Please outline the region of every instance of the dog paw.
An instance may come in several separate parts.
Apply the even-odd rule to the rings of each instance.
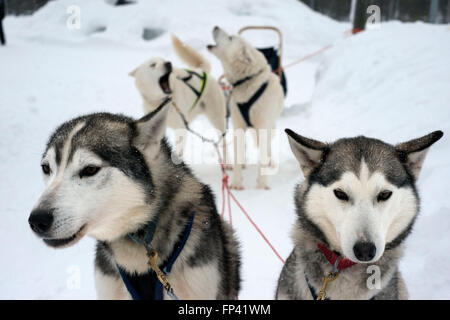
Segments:
[[[233,165],[229,164],[225,164],[227,165],[224,165],[225,170],[229,171],[233,170]]]
[[[268,185],[264,184],[265,185],[259,185],[258,183],[257,188],[257,189],[270,190],[270,187]]]

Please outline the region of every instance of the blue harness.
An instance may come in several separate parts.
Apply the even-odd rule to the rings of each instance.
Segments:
[[[144,274],[130,274],[118,265],[117,266],[121,277],[128,291],[134,300],[163,300],[163,293],[164,289],[155,272],[152,270]],[[172,253],[160,268],[165,275],[169,274],[174,264],[184,247],[189,237],[192,227],[195,214],[192,214],[182,236],[177,242]],[[136,234],[129,234],[129,237],[139,244],[144,244],[149,245],[156,230],[157,218],[147,225],[145,235],[142,237]]]

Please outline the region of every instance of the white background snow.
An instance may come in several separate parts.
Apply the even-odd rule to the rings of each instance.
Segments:
[[[96,111],[123,113],[137,118],[143,115],[141,99],[128,72],[149,57],[160,56],[173,60],[176,65],[183,66],[173,53],[170,43],[170,32],[202,51],[212,63],[215,77],[222,73],[220,63],[204,49],[212,41],[211,30],[215,24],[232,33],[247,25],[275,25],[283,31],[285,46],[284,62],[288,63],[331,43],[336,45],[324,54],[285,70],[289,88],[284,115],[278,120],[277,154],[279,158],[279,173],[269,178],[271,191],[256,190],[256,166],[249,166],[245,172],[245,191],[234,193],[284,258],[292,249],[290,234],[294,220],[293,188],[303,177],[289,149],[283,128],[291,128],[304,135],[330,141],[346,136],[363,135],[379,138],[391,143],[401,142],[440,129],[447,133],[429,152],[418,185],[422,200],[422,211],[408,242],[401,268],[412,299],[450,299],[450,139],[450,30],[448,25],[391,22],[382,24],[380,28],[344,39],[349,24],[339,23],[314,12],[295,0],[227,1],[141,1],[137,4],[118,8],[99,0],[91,1],[62,0],[50,3],[30,17],[7,17],[4,23],[8,45],[0,48],[0,218],[0,299],[94,299],[96,295],[93,277],[94,240],[86,238],[75,246],[64,250],[50,249],[33,235],[27,223],[29,213],[44,188],[40,166],[40,158],[49,135],[57,125],[76,116]],[[242,245],[243,259],[241,299],[272,299],[282,265],[239,210],[233,206],[233,222]],[[215,190],[219,211],[221,206],[221,177],[218,165],[193,165],[194,172]],[[70,5],[81,7],[81,30],[69,30],[66,25]],[[251,32],[246,37],[256,45],[273,45],[277,37],[263,32]],[[150,42],[141,39],[143,27],[162,30],[163,34]],[[201,147],[199,139],[189,137],[188,154]],[[72,288],[68,282],[80,270],[80,288]],[[203,118],[193,124],[198,131],[211,128]]]

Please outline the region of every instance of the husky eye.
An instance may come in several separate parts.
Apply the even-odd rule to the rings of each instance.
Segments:
[[[333,191],[336,197],[340,200],[344,201],[348,201],[349,199],[348,195],[346,193],[339,189],[337,189],[333,190]]]
[[[49,165],[47,164],[42,164],[41,167],[44,174],[46,175],[50,174],[50,170],[51,172]]]
[[[387,190],[380,192],[377,197],[377,201],[386,201],[391,197],[392,193],[391,191]]]
[[[100,167],[89,165],[91,166],[87,166],[81,170],[79,174],[80,178],[93,176],[94,175],[98,173],[100,169]]]
[[[149,66],[152,68],[154,68],[156,65],[156,63],[153,63]]]

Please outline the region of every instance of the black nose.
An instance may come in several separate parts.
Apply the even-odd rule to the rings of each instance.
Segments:
[[[217,26],[215,26],[213,30],[214,31],[216,31],[220,28]]]
[[[375,257],[376,253],[376,247],[374,243],[370,242],[358,242],[354,245],[353,250],[356,257],[359,261],[369,261],[373,259]]]
[[[172,66],[171,62],[166,62],[164,65],[168,71],[171,71],[172,70]]]
[[[53,209],[47,210],[40,209],[36,209],[31,213],[29,218],[28,221],[32,230],[37,233],[39,234],[43,234],[47,232],[50,228],[52,224],[53,220]]]

